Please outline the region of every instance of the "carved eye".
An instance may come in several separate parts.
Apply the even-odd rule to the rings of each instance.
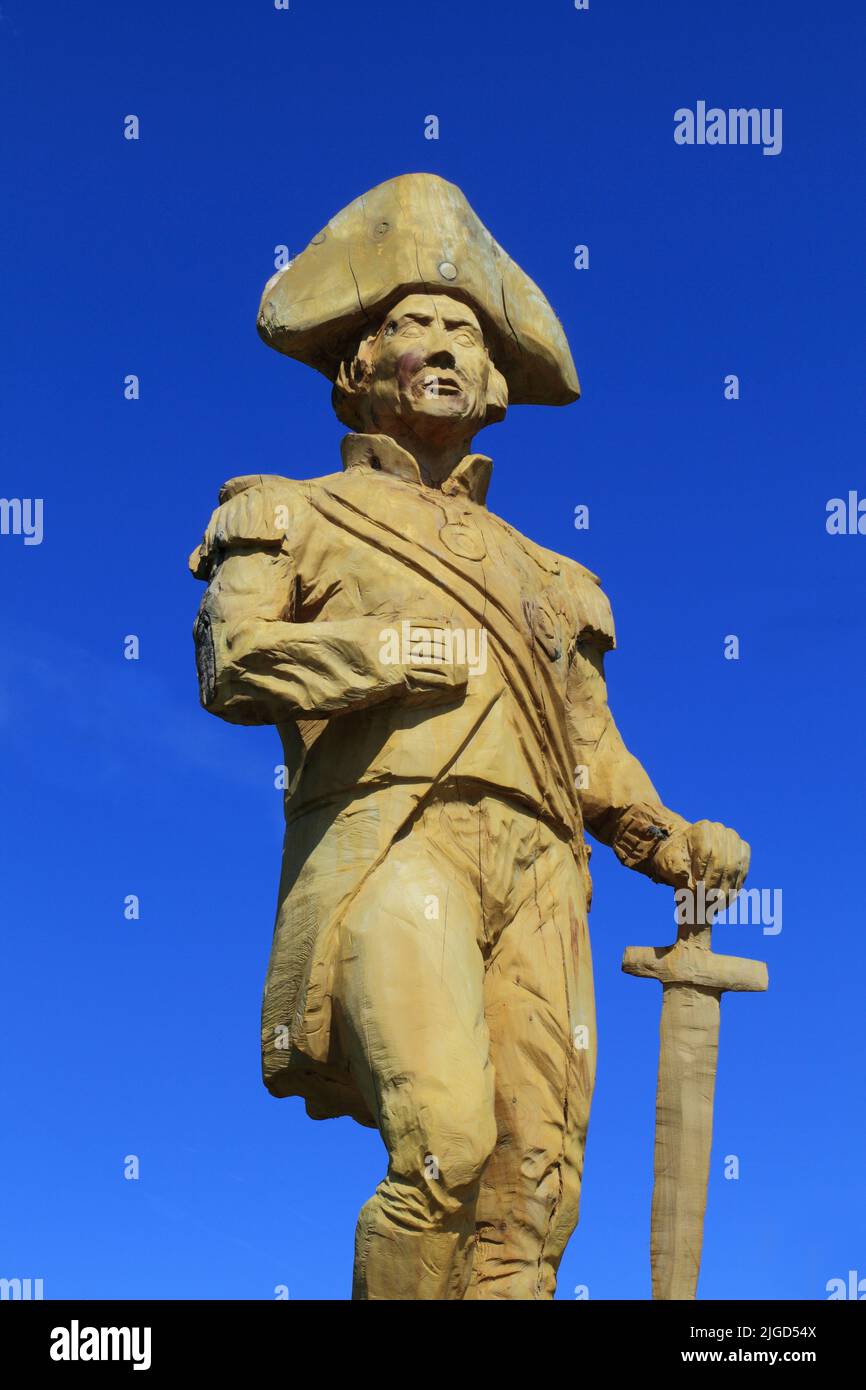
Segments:
[[[475,340],[473,335],[466,331],[456,334],[454,340],[458,345],[470,347],[474,345]]]

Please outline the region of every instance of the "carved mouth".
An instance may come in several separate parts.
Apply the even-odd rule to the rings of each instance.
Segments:
[[[434,373],[426,372],[421,376],[420,383],[421,390],[424,395],[430,397],[450,397],[461,396],[463,392],[460,383],[452,376],[441,376]]]

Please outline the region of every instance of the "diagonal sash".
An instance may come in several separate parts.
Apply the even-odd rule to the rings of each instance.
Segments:
[[[549,802],[548,781],[551,770],[564,805],[549,804],[547,809],[566,824],[579,824],[578,803],[566,738],[564,698],[548,658],[537,662],[535,644],[526,638],[515,623],[503,596],[488,583],[489,575],[481,566],[474,573],[465,573],[458,565],[419,540],[409,543],[395,527],[381,517],[370,517],[347,498],[322,487],[310,490],[309,500],[319,514],[335,527],[396,560],[433,583],[451,597],[490,634],[495,659],[533,737],[527,750],[538,788]]]

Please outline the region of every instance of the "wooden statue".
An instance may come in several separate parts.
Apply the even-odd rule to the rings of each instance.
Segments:
[[[632,868],[660,883],[738,890],[748,869],[749,847],[732,831],[706,821],[692,824],[665,806],[617,730],[607,703],[603,660],[615,643],[610,607],[594,573],[522,536],[485,506],[492,460],[472,449],[477,431],[504,418],[508,404],[566,405],[580,389],[564,332],[542,293],[492,238],[456,187],[431,174],[393,178],[349,205],[265,288],[258,323],[265,342],[328,376],[335,411],[346,427],[341,468],[305,482],[256,472],[227,482],[190,567],[208,586],[194,627],[202,702],[207,710],[236,724],[275,724],[284,746],[286,834],[276,924],[263,1001],[262,1048],[264,1082],[275,1096],[301,1095],[314,1119],[345,1115],[379,1129],[388,1152],[388,1172],[359,1215],[353,1296],[363,1299],[551,1299],[562,1251],[577,1222],[584,1150],[596,1062],[596,1032],[587,913],[591,891],[584,828]]]

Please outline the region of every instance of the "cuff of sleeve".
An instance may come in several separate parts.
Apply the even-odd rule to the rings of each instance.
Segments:
[[[619,860],[627,867],[654,877],[653,860],[658,848],[675,831],[686,828],[689,823],[682,817],[660,805],[640,803],[627,808],[611,844]]]
[[[232,723],[251,725],[267,724],[277,722],[267,702],[248,693],[236,678],[236,670],[227,644],[226,633],[219,623],[215,630],[208,613],[202,608],[195,622],[194,629],[196,660],[201,704],[209,712]]]
[[[216,666],[212,626],[206,612],[201,611],[196,618],[193,631],[201,703],[206,708],[214,704],[216,692]]]

